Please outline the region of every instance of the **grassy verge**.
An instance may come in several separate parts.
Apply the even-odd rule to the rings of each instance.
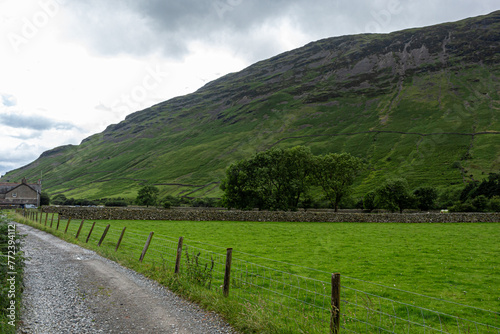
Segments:
[[[50,230],[50,217],[47,224],[27,222],[67,240],[80,244],[156,280],[177,292],[221,314],[236,328],[243,332],[276,333],[322,333],[329,328],[329,280],[332,272],[340,272],[342,276],[342,326],[355,332],[371,332],[382,328],[397,332],[432,332],[432,328],[452,333],[461,332],[468,328],[474,331],[475,322],[500,327],[500,314],[487,310],[498,310],[500,300],[494,292],[500,288],[500,261],[497,256],[500,224],[363,224],[210,222],[137,221],[97,221],[88,242],[86,243],[93,222],[84,222],[77,241],[75,237],[82,221],[60,221],[59,231],[55,231],[57,218]],[[223,298],[221,288],[226,247],[234,248],[231,292],[229,298]],[[173,274],[178,236],[184,236],[183,258],[180,275]],[[143,263],[139,263],[138,259],[150,231],[156,232]],[[96,247],[108,223],[110,229],[101,247]],[[115,247],[121,232],[126,227],[125,236],[117,253]],[[480,332],[489,333],[489,328],[479,327]],[[464,323],[459,319],[469,319],[475,321]]]
[[[16,333],[16,329],[19,323],[20,315],[23,280],[24,257],[21,251],[20,236],[16,230],[15,225],[9,223],[5,216],[0,213],[0,255],[1,253],[0,265],[0,333]]]

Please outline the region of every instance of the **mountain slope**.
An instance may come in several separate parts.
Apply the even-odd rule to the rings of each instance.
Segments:
[[[237,73],[229,74],[208,84],[192,94],[175,98],[130,115],[119,124],[111,125],[103,132],[87,138],[79,145],[61,147],[44,153],[35,162],[9,173],[1,180],[26,178],[37,179],[43,171],[45,189],[52,194],[64,192],[67,196],[97,198],[111,196],[134,197],[141,184],[149,182],[159,185],[164,193],[189,196],[219,196],[218,183],[231,162],[276,145],[284,147],[307,144],[315,154],[345,151],[365,159],[369,168],[359,179],[355,191],[359,195],[391,176],[405,176],[412,186],[427,184],[442,187],[458,186],[472,179],[480,179],[500,169],[500,11],[485,16],[423,28],[406,30],[389,34],[365,34],[324,39],[255,64]]]

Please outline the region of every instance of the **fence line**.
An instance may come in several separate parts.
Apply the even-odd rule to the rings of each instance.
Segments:
[[[193,282],[206,288],[239,301],[249,309],[249,318],[256,315],[280,317],[286,329],[295,332],[322,333],[328,330],[332,333],[344,332],[353,333],[493,333],[500,334],[500,313],[395,288],[354,278],[343,276],[339,303],[333,303],[334,295],[333,282],[298,275],[287,271],[248,261],[247,258],[258,258],[263,261],[278,263],[283,267],[297,267],[330,275],[333,274],[324,271],[262,257],[251,254],[231,250],[230,272],[227,271],[227,257],[230,251],[224,252],[223,247],[196,241],[189,241],[197,245],[183,243],[174,237],[164,235],[152,237],[153,231],[149,234],[127,229],[123,236],[121,230],[88,221],[70,224],[69,217],[65,231],[83,239],[87,235],[84,231],[93,229],[89,242],[116,249],[118,239],[122,236],[121,245],[118,251],[129,254],[133,257],[141,255],[140,261],[173,272],[179,258],[179,274]],[[345,283],[345,279],[419,297],[424,300],[432,300],[450,304],[464,308],[464,313],[474,313],[480,318],[493,318],[493,320],[474,320],[392,299],[384,295],[358,289]],[[40,225],[44,225],[43,218],[24,209],[21,214]],[[217,250],[209,250],[199,247],[199,245],[209,246]],[[340,311],[337,323],[335,321],[336,311]],[[149,248],[144,247],[147,241],[151,241]],[[44,226],[54,231],[56,227]]]

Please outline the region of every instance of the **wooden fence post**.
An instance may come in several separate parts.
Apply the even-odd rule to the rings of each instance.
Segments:
[[[45,225],[44,223],[45,227],[47,225],[48,217],[49,213],[47,212],[46,211]]]
[[[34,221],[37,222],[38,222],[38,212],[36,212],[36,214],[34,216]]]
[[[89,240],[93,230],[96,223],[97,222],[93,222],[93,224],[86,239],[86,243],[88,243]]]
[[[177,250],[175,268],[174,273],[178,274],[180,270],[180,264],[182,252],[183,242],[183,237],[180,237],[179,240]]]
[[[58,230],[60,222],[61,215],[59,214],[58,213],[58,218],[56,230]]]
[[[223,295],[227,298],[229,294],[230,282],[230,277],[232,258],[232,253],[233,249],[232,248],[228,248],[227,250],[226,261],[225,271],[223,287]]]
[[[78,239],[79,235],[81,231],[85,220],[83,218],[82,220],[78,230],[75,238]]]
[[[52,213],[51,224],[50,223],[50,227],[51,229],[53,225],[54,217],[55,213]]]
[[[72,217],[69,217],[65,230],[64,234],[65,233],[66,234],[70,223],[72,219]]]
[[[102,243],[103,242],[106,235],[110,227],[110,224],[108,224],[105,229],[101,238],[98,244],[98,247],[100,247]]]
[[[155,232],[150,232],[150,233],[147,240],[140,257],[139,261],[142,262],[144,258],[150,244],[152,237],[154,233]]]
[[[122,231],[116,246],[115,248],[115,252],[117,251],[119,247],[124,236],[124,235],[126,228],[125,226]]]
[[[340,274],[335,272],[332,276],[332,281],[331,304],[331,311],[330,332],[332,334],[336,334],[340,333]]]

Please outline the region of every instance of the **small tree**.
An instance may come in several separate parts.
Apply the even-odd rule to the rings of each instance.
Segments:
[[[407,209],[412,207],[415,201],[409,189],[408,182],[404,179],[401,178],[389,180],[383,185],[377,189],[376,194],[376,206],[382,208],[387,209],[393,212],[397,210],[402,213],[404,209]]]
[[[482,212],[486,211],[489,205],[489,201],[487,197],[485,195],[482,195],[478,196],[471,201],[472,205],[475,207],[478,212]]]
[[[46,206],[50,205],[50,197],[48,193],[44,192],[42,192],[40,198],[40,204],[41,206],[48,205]]]
[[[152,185],[149,185],[145,186],[139,190],[138,195],[136,199],[136,203],[139,205],[146,205],[147,207],[156,205],[158,200],[159,189],[156,187]]]
[[[335,209],[337,213],[339,204],[342,199],[349,191],[359,170],[361,169],[363,164],[361,159],[354,157],[347,153],[338,154],[334,153],[315,157],[314,162],[314,177],[315,183],[323,189],[326,198],[330,201],[331,204]]]

